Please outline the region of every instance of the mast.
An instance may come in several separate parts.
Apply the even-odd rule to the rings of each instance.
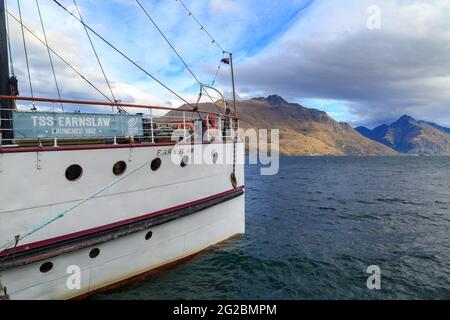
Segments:
[[[12,95],[17,95],[17,92],[11,92],[16,91],[13,87],[17,88],[17,81],[15,77],[10,77],[9,73],[8,46],[8,38],[6,26],[6,19],[5,2],[4,0],[0,0],[0,94],[9,96]],[[4,144],[11,144],[13,139],[12,122],[12,111],[14,104],[12,100],[2,100],[0,103],[0,119],[1,117],[0,126],[0,146],[2,140],[7,140],[2,143]]]

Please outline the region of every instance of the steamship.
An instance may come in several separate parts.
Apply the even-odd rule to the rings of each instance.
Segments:
[[[238,134],[238,125],[236,100],[216,99],[217,111],[204,110],[198,105],[187,104],[173,112],[171,108],[122,103],[116,100],[105,102],[22,96],[18,94],[18,83],[10,64],[9,23],[18,23],[24,33],[31,32],[22,19],[5,8],[5,0],[0,0],[0,104],[1,117],[0,140],[0,300],[44,299],[68,299],[83,298],[98,292],[117,287],[128,281],[139,279],[159,270],[189,258],[213,245],[245,232],[244,177],[244,146]],[[50,60],[61,56],[52,49],[45,37],[38,38],[49,53]],[[221,61],[230,66],[234,86],[232,55]],[[95,32],[79,18],[80,23],[91,35]],[[201,85],[201,90],[221,92],[211,87]],[[164,116],[154,117],[152,111],[167,112]],[[64,110],[52,110],[49,106],[62,105]],[[130,113],[138,109],[143,113]]]

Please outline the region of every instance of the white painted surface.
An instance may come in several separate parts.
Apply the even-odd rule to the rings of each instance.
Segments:
[[[65,299],[81,295],[189,256],[237,234],[245,233],[245,212],[244,195],[227,202],[151,229],[153,236],[149,241],[144,240],[147,231],[138,233],[100,245],[101,254],[95,259],[88,258],[91,248],[59,256],[50,260],[55,266],[50,272],[43,274],[38,270],[44,261],[8,270],[1,273],[2,284],[7,287],[11,299]],[[127,173],[158,157],[158,153],[171,147],[150,147],[146,148],[44,152],[38,153],[5,153],[2,157],[2,169],[0,176],[0,244],[4,243],[18,234],[22,234],[59,211],[84,198],[116,179],[112,172],[113,165],[118,161],[127,161]],[[185,168],[173,163],[170,156],[160,156],[163,162],[161,168],[155,172],[151,171],[149,163],[146,167],[22,242],[21,245],[69,234],[125,220],[213,196],[233,189],[230,180],[232,165],[221,164],[207,165],[189,165]],[[82,285],[80,290],[72,291],[67,289],[67,266],[78,265],[82,271]],[[65,177],[65,169],[74,163],[83,166],[83,176],[78,182],[68,182]],[[233,144],[218,144],[212,147],[221,159],[224,154],[233,155]],[[242,164],[237,166],[238,186],[244,185],[244,170]],[[237,147],[237,159],[243,164],[244,146],[240,142]],[[210,145],[207,153],[212,154]],[[206,148],[198,144],[197,148]]]
[[[60,211],[65,209],[117,179],[112,172],[113,165],[118,161],[126,161],[130,172],[157,157],[160,150],[169,150],[171,147],[150,147],[152,148],[113,149],[74,151],[41,152],[41,170],[36,167],[37,153],[23,153],[3,154],[3,170],[0,174],[0,245],[29,230]],[[19,245],[30,243],[74,233],[133,218],[209,197],[232,189],[230,178],[233,165],[219,164],[189,165],[185,168],[173,163],[170,156],[161,156],[162,166],[158,171],[152,172],[149,165],[68,214],[64,218],[57,221],[23,241]],[[65,177],[65,171],[71,164],[79,164],[83,169],[83,176],[77,182],[69,182]],[[221,155],[225,153],[232,154],[233,144],[219,144],[212,148]],[[238,186],[244,185],[243,165],[237,165]],[[243,159],[244,153],[243,144],[239,144],[237,148],[239,152],[238,159]],[[134,155],[129,162],[130,151]],[[202,144],[195,147],[202,148]]]
[[[2,284],[7,287],[11,299],[69,299],[104,287],[194,254],[235,235],[245,233],[244,195],[232,200],[183,218],[116,240],[105,243],[95,247],[100,249],[100,255],[94,259],[89,258],[89,253],[94,247],[59,256],[48,260],[8,270],[2,273]],[[70,265],[78,265],[81,269],[81,290],[68,290],[66,284],[67,280],[70,275],[65,272]],[[47,261],[53,262],[54,268],[46,274],[40,272],[40,266]],[[150,230],[154,233],[150,240],[145,240],[145,235]]]

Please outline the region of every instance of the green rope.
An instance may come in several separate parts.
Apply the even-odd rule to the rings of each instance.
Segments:
[[[49,225],[58,220],[62,218],[67,214],[95,197],[105,191],[127,178],[136,173],[142,169],[150,164],[154,160],[152,159],[134,170],[126,175],[103,187],[97,191],[85,198],[81,200],[72,206],[61,211],[60,211],[51,217],[47,219],[27,232],[21,235],[16,236],[14,240],[9,241],[4,245],[0,247],[0,254],[4,251],[13,247],[17,246],[17,243]],[[190,135],[190,136],[176,144],[172,149],[186,141],[194,135]]]
[[[116,180],[95,192],[89,196],[81,200],[72,206],[61,211],[49,218],[22,235],[19,236],[19,242],[26,238],[47,226],[58,220],[62,218],[67,214],[85,203],[92,199],[101,193],[107,190],[140,170],[149,164],[152,161],[148,161],[143,165],[136,169],[130,173]],[[15,245],[17,240],[11,240],[0,248],[3,251]]]

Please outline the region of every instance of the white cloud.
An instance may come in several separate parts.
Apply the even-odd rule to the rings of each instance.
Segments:
[[[181,63],[161,36],[139,8],[134,1],[114,0],[115,4],[88,0],[78,0],[85,22],[152,74],[191,102],[197,100],[196,83],[186,71]],[[143,0],[142,2],[175,46],[203,82],[210,82],[214,74],[207,65],[216,66],[222,54],[209,40],[178,3],[174,1],[157,2]],[[109,97],[110,94],[88,41],[83,27],[54,3],[40,1],[41,9],[45,23],[50,46],[92,83]],[[117,98],[127,103],[142,103],[177,107],[184,103],[155,82],[95,36],[91,35]],[[35,96],[46,97],[56,97],[56,91],[45,46],[25,30],[33,87]],[[57,77],[63,98],[87,100],[106,100],[102,96],[59,59],[53,55]],[[31,93],[29,87],[20,26],[14,19],[10,18],[11,34],[14,64],[21,95],[28,97]],[[218,25],[223,29],[226,22],[222,15],[212,16],[208,13],[209,0],[203,0],[192,3],[186,2],[202,19],[206,25],[210,25],[214,34]],[[35,1],[21,1],[24,24],[32,30],[42,40],[43,38]],[[8,2],[10,12],[18,18],[16,1]],[[72,11],[76,11],[71,1],[60,1]],[[233,41],[231,37],[226,36],[223,45]],[[232,26],[238,35],[240,26],[236,24]]]
[[[242,93],[246,95],[276,93],[284,95],[289,99],[328,99],[339,100],[345,103],[354,122],[371,125],[391,120],[407,112],[415,117],[450,125],[450,0],[421,1],[354,0],[352,1],[317,1],[298,21],[288,32],[257,55],[248,59],[237,68],[238,82]],[[382,26],[381,30],[368,30],[366,26],[367,14],[367,6],[377,4],[381,8]]]
[[[238,12],[243,9],[234,1],[232,0],[211,0],[210,5],[210,7],[211,11],[215,12],[219,12],[234,13]]]

